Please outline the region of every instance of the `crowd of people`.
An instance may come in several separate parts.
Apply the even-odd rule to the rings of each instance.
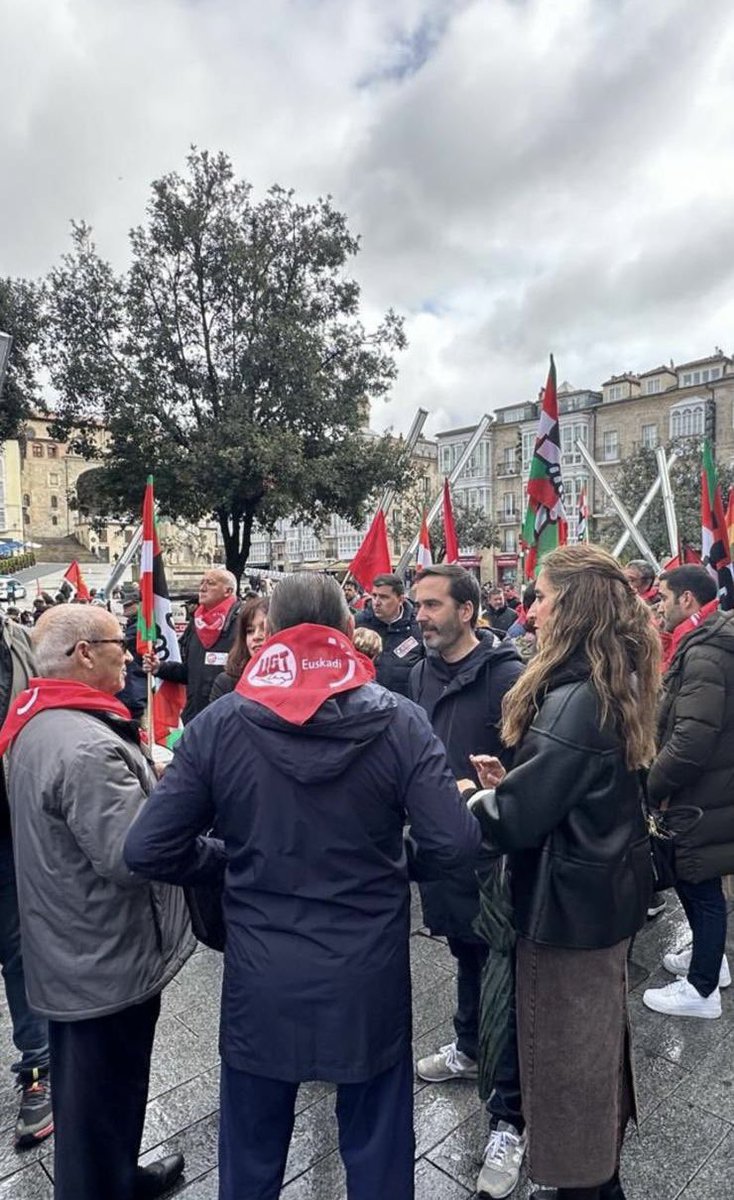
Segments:
[[[333,1083],[348,1200],[414,1196],[413,1081],[486,1080],[487,1038],[496,1043],[487,1108],[488,1139],[475,1186],[483,1198],[511,1195],[525,1159],[539,1196],[566,1200],[624,1200],[619,1150],[636,1102],[627,1010],[627,964],[632,941],[658,903],[651,829],[687,814],[674,839],[674,885],[690,925],[691,945],[671,948],[662,962],[674,981],[644,992],[644,1003],[661,1017],[716,1019],[729,975],[722,876],[734,870],[734,615],[718,610],[716,583],[703,566],[683,566],[655,575],[644,561],[622,565],[598,547],[577,544],[552,551],[521,598],[511,587],[485,589],[460,565],[428,566],[409,589],[397,575],[378,575],[368,598],[324,575],[301,573],[280,580],[269,595],[238,599],[235,577],[221,568],[207,569],[175,664],[159,652],[137,658],[132,637],[138,596],[128,596],[124,627],[103,606],[48,605],[31,632],[4,616],[0,632],[0,867],[2,871],[0,957],[19,1061],[14,1067],[22,1095],[15,1142],[31,1146],[54,1132],[55,1200],[135,1200],[164,1194],[185,1170],[180,1154],[138,1165],[160,995],[196,947],[189,914],[193,892],[204,887],[219,899],[224,934],[219,1169],[220,1200],[277,1200],[285,1171],[299,1083],[316,1079]],[[455,1039],[413,1062],[409,946],[410,881],[418,883],[426,930],[446,939],[456,965]],[[168,767],[154,766],[139,724],[148,672],[186,686],[185,729]],[[492,944],[481,917],[489,898],[509,913],[510,949]],[[488,978],[501,953],[511,982],[505,1006],[487,1007]]]

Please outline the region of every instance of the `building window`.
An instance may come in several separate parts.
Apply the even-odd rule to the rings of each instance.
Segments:
[[[687,387],[716,380],[721,377],[721,367],[715,367],[713,368],[704,368],[682,373],[682,386]]]
[[[565,465],[579,464],[583,461],[582,456],[576,446],[577,440],[587,444],[588,436],[588,425],[584,422],[578,422],[567,425],[562,425],[560,430],[561,436],[562,462]]]
[[[536,430],[522,432],[522,464],[524,473],[528,474],[533,455],[536,436]]]
[[[49,486],[54,487],[58,486],[59,482],[59,477],[58,473],[54,472],[50,472],[48,476],[48,480]]]
[[[47,454],[49,458],[54,458],[58,457],[58,446],[53,443],[49,443],[47,447]]]
[[[704,407],[703,402],[695,405],[690,405],[674,408],[670,415],[670,437],[684,437],[702,435],[704,431]]]
[[[605,431],[603,435],[602,455],[603,461],[607,462],[618,461],[619,457],[619,444],[617,431]]]
[[[43,458],[43,445],[38,442],[32,442],[32,453],[33,457],[39,458]]]
[[[658,428],[656,423],[643,424],[641,428],[641,441],[643,448],[651,450],[656,448],[658,444]]]
[[[662,390],[662,380],[658,377],[656,378],[644,380],[644,394],[647,395],[659,394]]]
[[[50,507],[55,510],[58,509],[58,497],[53,494],[50,498]]]
[[[503,493],[503,508],[502,510],[505,517],[514,517],[516,514],[516,502],[514,493]]]
[[[619,384],[608,387],[607,397],[608,401],[617,401],[623,398],[623,385]]]
[[[54,515],[54,516],[51,517],[51,522],[52,526],[57,526],[58,524],[58,517]]]
[[[503,542],[502,547],[504,553],[516,553],[517,549],[517,532],[513,529],[504,529],[502,536]]]
[[[29,508],[31,503],[31,499],[30,494],[25,493],[27,494],[23,494],[23,507]]]

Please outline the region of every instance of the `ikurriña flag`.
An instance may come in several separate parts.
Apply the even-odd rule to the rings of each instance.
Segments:
[[[525,573],[527,578],[533,578],[544,554],[567,541],[567,523],[563,490],[555,363],[551,354],[547,383],[542,395],[540,417],[527,486],[528,507],[521,535],[522,542],[526,552]]]
[[[445,547],[445,564],[457,563],[459,558],[459,545],[454,518],[449,479],[445,476],[443,490],[443,512]]]
[[[425,510],[422,516],[421,526],[416,554],[416,568],[418,572],[433,565],[432,551]]]
[[[734,580],[728,534],[722,496],[710,443],[705,439],[703,446],[702,483],[701,494],[702,556],[704,564],[718,582],[720,608],[727,610],[734,609]]]

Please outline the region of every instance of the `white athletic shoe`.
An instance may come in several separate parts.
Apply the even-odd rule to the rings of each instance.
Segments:
[[[663,959],[663,965],[666,971],[680,977],[688,976],[693,951],[690,947],[678,953],[668,952]],[[732,981],[727,958],[723,955],[719,978],[719,988],[726,988],[730,986]]]
[[[488,1197],[492,1200],[499,1200],[510,1195],[517,1185],[527,1142],[525,1132],[521,1135],[512,1124],[500,1121],[495,1129],[491,1129],[489,1141],[485,1149],[484,1162],[477,1180],[476,1189],[479,1197]]]
[[[695,1017],[706,1019],[718,1019],[722,1014],[720,993],[718,988],[707,997],[703,997],[685,978],[678,978],[673,982],[661,988],[646,990],[643,995],[643,1003],[650,1009],[668,1015]]]
[[[478,1076],[478,1070],[477,1063],[457,1049],[456,1042],[440,1048],[438,1052],[423,1058],[416,1063],[416,1072],[420,1079],[430,1082],[442,1082],[460,1078],[476,1080]]]

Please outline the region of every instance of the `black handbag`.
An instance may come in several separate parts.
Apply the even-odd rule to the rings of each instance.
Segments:
[[[641,784],[643,813],[649,838],[650,850],[655,892],[667,890],[675,886],[677,879],[675,859],[675,842],[677,837],[691,831],[701,820],[703,812],[698,806],[675,806],[664,809],[651,807],[648,796],[646,772],[640,771],[639,775]]]

